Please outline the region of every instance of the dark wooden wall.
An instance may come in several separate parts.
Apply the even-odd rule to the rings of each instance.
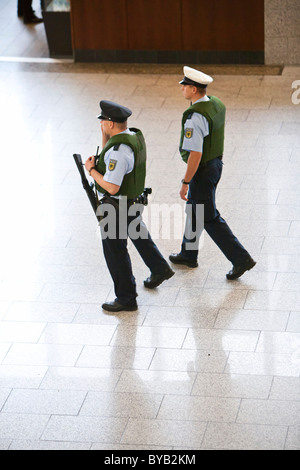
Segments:
[[[168,58],[168,53],[171,62],[180,62],[185,53],[189,53],[191,57],[196,57],[195,53],[209,56],[208,52],[214,52],[213,56],[234,57],[232,51],[238,59],[238,53],[248,53],[249,58],[255,53],[263,54],[264,46],[264,0],[114,0],[110,2],[103,0],[71,0],[71,16],[73,47],[74,51],[81,51],[81,56],[86,50],[86,56],[101,58],[101,50],[104,58],[111,57],[117,59],[118,54],[126,58],[143,57],[142,51],[147,51],[149,58],[155,58],[154,51],[164,51],[163,57]]]
[[[264,0],[258,0],[182,0],[182,26],[183,48],[191,50],[195,49],[200,46],[205,50],[218,50],[222,51],[239,50],[243,51],[264,50]]]
[[[73,49],[128,49],[127,26],[127,19],[126,0],[115,0],[111,2],[99,0],[90,0],[86,1],[78,0],[71,0],[71,17],[73,44]]]
[[[153,0],[149,1],[137,0],[127,0],[128,28],[128,44],[130,49],[159,50],[177,50],[181,49],[181,19],[180,0]]]

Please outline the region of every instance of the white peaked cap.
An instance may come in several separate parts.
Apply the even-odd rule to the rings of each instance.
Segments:
[[[213,82],[213,78],[206,74],[193,68],[186,66],[184,66],[184,79],[179,82],[181,84],[199,85],[206,86],[211,83]]]

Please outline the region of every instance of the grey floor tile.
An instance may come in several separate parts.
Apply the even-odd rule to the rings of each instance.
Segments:
[[[143,418],[155,419],[158,413],[163,397],[162,395],[156,394],[119,393],[105,392],[89,392],[80,411],[80,415],[85,416],[103,416],[120,417]]]
[[[0,360],[1,362],[4,357],[5,357],[11,346],[11,343],[0,343]]]
[[[24,414],[8,413],[0,413],[0,431],[2,439],[23,439],[25,435],[29,440],[39,440],[41,435],[45,428],[49,419],[49,415],[44,415],[42,414],[38,415]]]
[[[49,421],[41,438],[43,440],[77,442],[107,442],[114,443],[119,442],[125,429],[127,422],[127,418],[109,418],[78,416],[52,416]]]
[[[9,321],[48,322],[61,322],[65,323],[72,322],[79,307],[80,306],[72,303],[39,302],[14,302],[8,310],[5,320]]]
[[[225,371],[225,372],[229,373],[263,375],[272,375],[298,377],[300,371],[300,364],[297,357],[293,356],[293,354],[265,353],[253,352],[255,353],[243,352],[230,352]]]
[[[200,329],[194,328],[189,330],[183,345],[183,349],[202,349],[209,350],[238,351],[254,351],[256,347],[259,336],[258,332],[252,331],[248,331],[225,330],[219,329]]]
[[[151,370],[174,371],[206,372],[223,372],[228,358],[228,352],[219,350],[211,350],[183,349],[179,350],[160,348],[155,351],[155,353],[150,368]]]
[[[114,297],[111,279],[104,259],[97,222],[82,187],[72,156],[75,151],[87,159],[102,143],[97,114],[99,100],[107,98],[127,105],[134,111],[130,124],[144,131],[148,152],[147,183],[153,190],[145,215],[149,229],[165,257],[180,250],[184,221],[184,203],[180,201],[178,193],[184,165],[177,152],[182,112],[187,108],[178,84],[182,76],[181,66],[144,64],[86,64],[52,61],[49,57],[44,25],[26,25],[17,17],[15,0],[2,0],[0,7],[0,49],[1,155],[14,155],[16,171],[11,181],[11,159],[3,159],[0,186],[5,196],[1,198],[0,335],[0,449],[64,450],[99,449],[121,450],[140,449],[299,449],[299,357],[300,309],[299,284],[300,262],[299,249],[300,219],[299,176],[300,170],[299,107],[290,103],[291,83],[299,77],[300,67],[285,67],[282,73],[266,67],[210,66],[206,70],[214,76],[211,92],[223,99],[227,107],[223,176],[218,187],[217,204],[219,211],[257,262],[255,268],[235,282],[228,282],[225,275],[232,266],[205,232],[201,238],[198,269],[174,266],[175,277],[151,292],[142,285],[149,271],[130,242],[129,249],[138,290],[139,311],[111,315],[102,310],[101,303]],[[175,209],[175,225],[160,213],[162,203]],[[40,14],[40,0],[33,0],[36,11]]]
[[[258,331],[285,331],[287,324],[290,315],[288,311],[257,310],[252,310],[242,309],[238,310],[220,309],[215,324],[215,328],[224,328],[242,330],[252,329]]]
[[[134,347],[132,346],[141,347],[156,348],[160,347],[171,348],[181,348],[187,333],[187,328],[173,327],[167,327],[135,326],[119,325],[111,342],[112,346],[120,347],[125,346]]]
[[[195,378],[196,374],[192,372],[162,371],[124,370],[115,390],[117,392],[155,393],[162,394],[190,394]]]
[[[286,441],[285,448],[287,450],[299,450],[300,448],[300,426],[290,426],[288,430],[288,433]]]
[[[46,373],[48,368],[45,366],[15,365],[0,365],[0,382],[2,387],[21,388],[38,388],[43,378]]]
[[[1,321],[0,341],[3,342],[30,343],[34,343],[38,341],[45,327],[45,323],[41,323],[31,322],[30,323],[24,322],[13,322]]]
[[[294,425],[294,426],[299,424],[300,414],[300,401],[285,400],[263,400],[243,399],[241,405],[237,419],[237,423],[245,423],[278,425],[285,425],[289,426]]]
[[[249,291],[245,304],[246,309],[266,309],[275,310],[293,310],[297,311],[300,310],[300,295],[299,291],[259,291]]]
[[[0,439],[0,450],[8,450],[11,442],[11,439]]]
[[[234,290],[236,291],[226,289],[220,290],[216,289],[200,290],[196,288],[186,288],[182,287],[176,299],[175,306],[182,307],[197,307],[195,306],[206,308],[221,308],[225,306],[225,305],[229,308],[243,308],[244,303],[247,295],[247,291],[243,290]]]
[[[26,390],[14,389],[10,395],[3,408],[3,412],[10,413],[46,414],[53,415],[57,414],[72,415],[77,415],[84,401],[86,393],[83,391],[70,391],[48,390]]]
[[[79,367],[94,367],[106,369],[108,368],[115,369],[148,369],[154,354],[155,348],[143,347],[138,348],[133,346],[128,347],[96,346],[85,346],[76,364]]]
[[[236,398],[230,398],[190,396],[184,396],[180,395],[174,396],[169,395],[165,397],[159,410],[158,419],[168,419],[181,420],[182,422],[191,421],[206,421],[231,422],[235,421],[240,405],[240,399]]]
[[[68,451],[91,450],[91,443],[69,442],[49,441],[35,440],[30,441],[26,440],[19,439],[21,440],[13,440],[9,446],[9,450],[24,450],[51,451],[58,450]]]
[[[272,426],[230,423],[209,423],[202,445],[205,449],[228,450],[283,450],[287,432],[287,426]]]
[[[117,369],[86,368],[76,367],[49,367],[49,368],[42,381],[40,387],[42,389],[76,390],[87,390],[108,391],[114,389],[122,371]]]
[[[70,345],[48,344],[27,344],[17,343],[11,347],[3,362],[4,365],[18,365],[41,366],[74,366],[82,349],[82,345]]]
[[[256,349],[257,352],[268,352],[293,354],[298,355],[300,352],[300,333],[288,332],[262,332],[259,339]]]
[[[285,399],[286,401],[291,400],[300,400],[300,377],[274,377],[274,379],[271,390],[269,399],[280,400]]]
[[[192,395],[224,397],[249,398],[257,398],[268,399],[273,378],[272,376],[262,376],[238,374],[225,374],[203,373],[198,373],[192,392]]]
[[[2,409],[11,391],[11,389],[1,388],[0,391],[0,409]]]
[[[289,321],[287,327],[287,331],[291,331],[300,332],[300,312],[291,312],[289,319]]]
[[[143,324],[147,326],[191,327],[208,328],[213,327],[218,310],[216,309],[207,309],[199,310],[197,307],[193,308],[173,307],[150,306]]]
[[[130,419],[123,436],[121,443],[126,444],[152,445],[156,446],[160,445],[165,446],[191,446],[198,447],[200,444],[206,427],[206,423],[198,422],[196,427],[193,422],[185,421],[155,420],[148,420]]]
[[[50,344],[57,343],[55,344],[74,345],[78,344],[85,345],[108,345],[113,337],[116,327],[113,325],[94,325],[74,324],[50,323],[45,329],[39,340],[40,343]]]

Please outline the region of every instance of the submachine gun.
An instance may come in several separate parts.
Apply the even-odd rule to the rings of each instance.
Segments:
[[[78,170],[81,177],[82,185],[87,194],[89,200],[98,221],[100,222],[101,218],[101,217],[97,215],[97,211],[99,204],[99,202],[96,195],[94,187],[94,183],[89,183],[84,170],[84,165],[80,154],[73,154],[73,157],[75,161]]]
[[[82,185],[87,195],[94,212],[99,223],[103,217],[97,214],[97,210],[102,201],[98,199],[94,183],[90,183],[87,178],[84,169],[84,165],[80,154],[73,154],[74,159],[81,178]],[[152,188],[145,188],[143,193],[135,198],[136,199],[129,201],[135,204],[148,205],[148,195],[152,193]],[[104,196],[109,199],[111,198],[109,194],[105,192]],[[98,153],[98,149],[96,157],[97,159]]]

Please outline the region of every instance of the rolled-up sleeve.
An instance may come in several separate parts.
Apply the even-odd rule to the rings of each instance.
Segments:
[[[104,181],[114,184],[118,186],[121,186],[124,176],[132,171],[134,166],[134,153],[131,148],[126,145],[122,144],[118,150],[112,150],[107,152],[104,159],[106,166],[106,171],[104,177]]]
[[[199,152],[203,152],[203,143],[204,139],[209,133],[209,125],[207,119],[199,113],[193,113],[191,117],[186,120],[184,130],[184,137],[182,147],[182,149],[190,152],[192,151]]]

